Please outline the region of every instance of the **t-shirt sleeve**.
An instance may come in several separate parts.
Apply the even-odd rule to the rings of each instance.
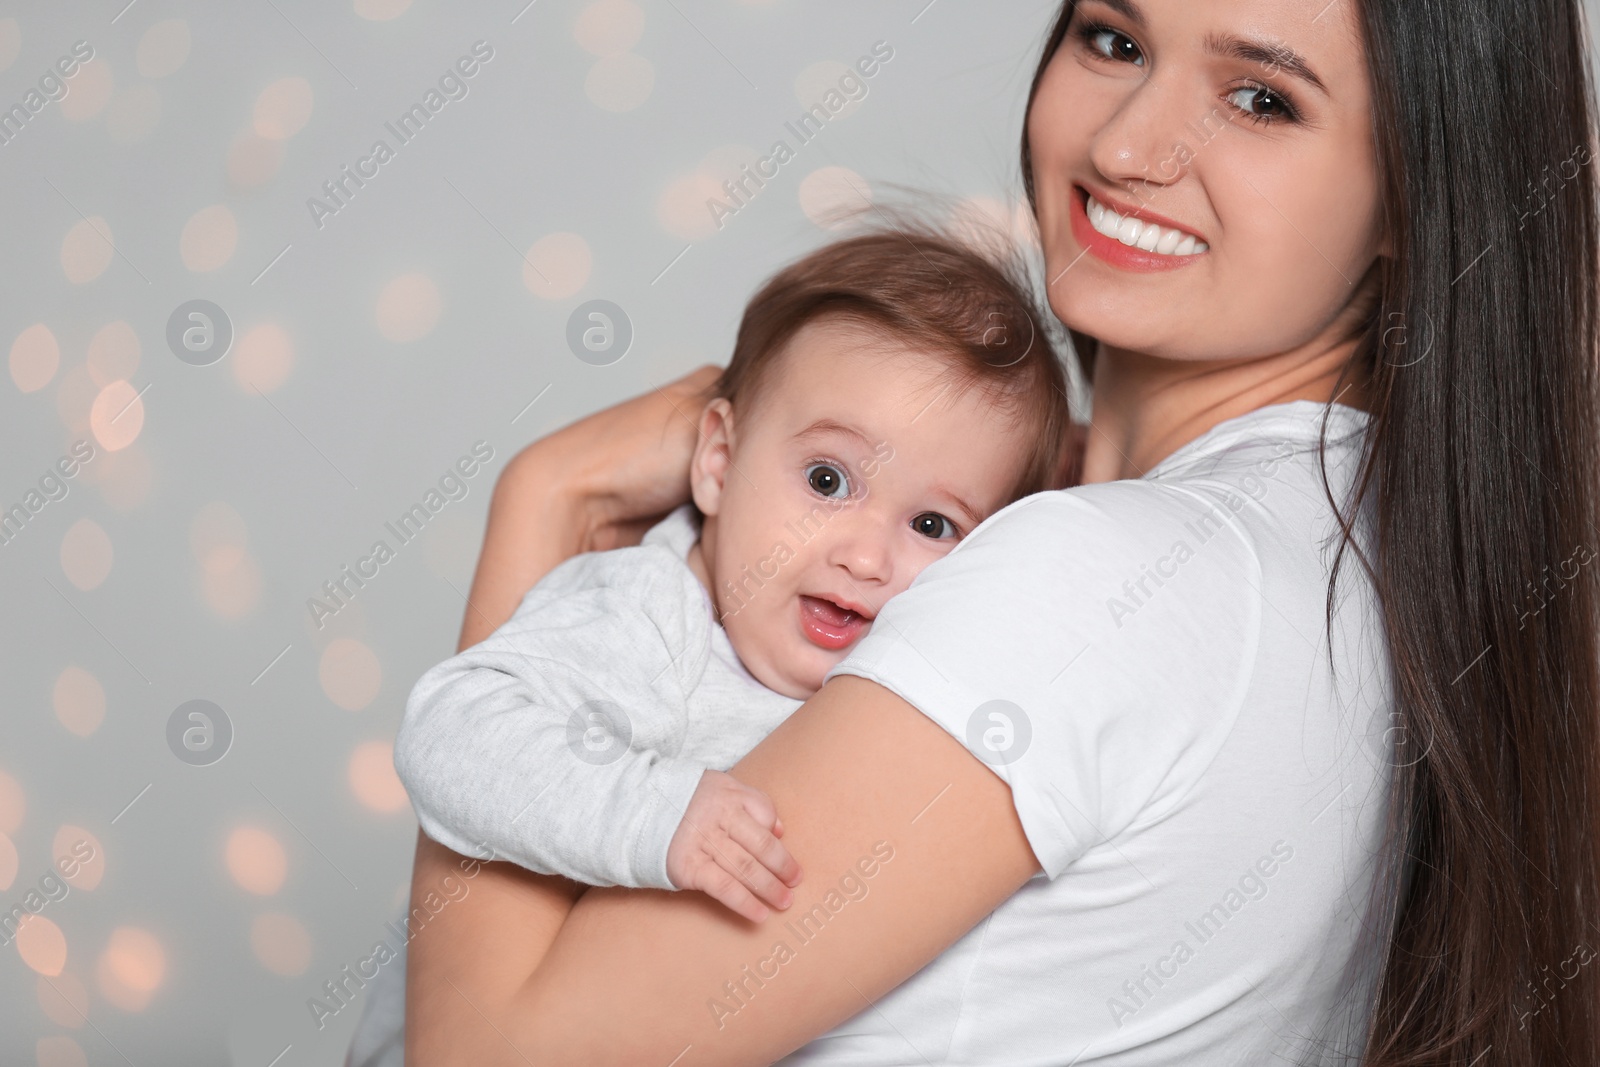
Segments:
[[[511,619],[486,640],[427,671],[412,689],[395,746],[395,764],[425,833],[441,843],[465,854],[506,859],[540,873],[561,875],[592,885],[674,888],[666,873],[666,849],[706,765],[680,756],[687,722],[687,697],[706,639],[671,568],[611,566],[612,560],[575,561],[529,593]],[[586,580],[584,568],[603,568],[603,585]]]
[[[999,511],[883,608],[867,637],[829,674],[856,674],[889,688],[939,724],[1008,783],[1025,833],[1046,874],[1053,879],[1090,848],[1173,809],[1214,759],[1233,726],[1253,671],[1261,616],[1259,560],[1246,532],[1230,519],[1228,508],[1195,491],[1149,481],[1122,481],[1035,495]]]

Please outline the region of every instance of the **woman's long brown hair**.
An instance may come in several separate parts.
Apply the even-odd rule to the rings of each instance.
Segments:
[[[1380,603],[1392,665],[1394,766],[1383,868],[1366,917],[1380,969],[1372,999],[1349,1007],[1366,1022],[1363,1062],[1371,1067],[1600,1065],[1600,655],[1600,406],[1597,396],[1597,266],[1594,95],[1578,0],[1358,0],[1374,106],[1374,136],[1393,255],[1380,260],[1378,303],[1346,375],[1366,380],[1371,414],[1364,456],[1350,499],[1333,502],[1345,531],[1330,581],[1328,613],[1347,548],[1371,579]],[[1049,33],[1028,100],[1066,32],[1076,4],[1067,0]],[[1092,368],[1093,339],[1073,333],[1081,367]],[[1030,204],[1035,197],[1025,132],[1022,173]]]

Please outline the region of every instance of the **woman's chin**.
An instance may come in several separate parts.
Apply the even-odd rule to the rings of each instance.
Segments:
[[[1050,302],[1051,311],[1066,329],[1085,334],[1110,347],[1138,351],[1150,351],[1169,340],[1161,324],[1150,320],[1151,309],[1145,302],[1128,299],[1127,295],[1109,293],[1098,296],[1083,291],[1083,286],[1075,291],[1052,292]],[[1059,285],[1064,290],[1068,288],[1064,279]]]

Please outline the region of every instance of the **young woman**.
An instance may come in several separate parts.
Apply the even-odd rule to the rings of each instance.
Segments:
[[[470,874],[471,894],[437,913],[410,946],[408,1053],[411,1063],[766,1064],[797,1049],[789,1063],[1154,1063],[1583,1064],[1600,1063],[1595,771],[1600,684],[1597,580],[1596,224],[1590,79],[1576,0],[1083,0],[1066,3],[1050,32],[1031,91],[1022,170],[1040,227],[1052,309],[1070,329],[1095,393],[1081,486],[1032,498],[997,515],[893,602],[830,682],[731,772],[773,798],[806,876],[791,910],[750,925],[691,895],[577,888],[419,843],[413,900]],[[502,474],[461,643],[480,641],[544,572],[571,553],[625,543],[681,498],[703,372],[530,445]]]

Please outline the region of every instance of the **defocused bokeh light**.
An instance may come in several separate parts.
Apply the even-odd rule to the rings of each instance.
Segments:
[[[393,745],[385,741],[368,741],[358,745],[352,753],[349,764],[348,777],[352,793],[364,807],[379,813],[390,813],[407,810],[411,804],[393,765]]]
[[[109,323],[94,334],[89,343],[87,354],[87,369],[96,386],[103,388],[115,381],[131,379],[140,365],[142,346],[133,328],[127,321],[119,319]]]
[[[806,175],[800,183],[798,193],[800,206],[806,217],[818,226],[828,230],[844,229],[859,221],[861,215],[870,209],[873,202],[871,187],[861,175],[846,167],[832,165],[819,168]]]
[[[99,524],[90,519],[85,518],[78,520],[69,527],[61,541],[60,560],[63,572],[72,585],[83,591],[90,591],[101,585],[111,572],[114,554],[109,535]]]
[[[226,866],[235,883],[248,892],[259,895],[273,895],[282,888],[288,874],[288,858],[282,843],[270,832],[257,826],[245,825],[237,828],[228,835],[224,851]]]
[[[411,272],[395,278],[383,287],[375,307],[374,316],[378,330],[387,339],[398,342],[412,342],[428,335],[437,323],[442,309],[441,298],[436,284],[423,272]]]
[[[21,331],[13,341],[9,356],[9,368],[14,383],[22,393],[36,392],[48,384],[55,375],[60,359],[59,345],[52,331],[42,323],[36,323]]]
[[[253,126],[257,135],[272,140],[285,140],[300,131],[309,120],[313,109],[313,91],[308,81],[301,77],[288,77],[273,82],[263,89],[256,101],[253,114]]]
[[[227,263],[234,253],[238,239],[238,225],[232,212],[226,205],[213,205],[197,211],[185,224],[180,237],[180,255],[185,266],[191,271],[200,272],[214,271]]]
[[[152,933],[139,927],[121,926],[112,931],[107,946],[96,963],[96,980],[102,995],[114,1005],[126,1011],[135,1012],[144,1010],[162,984],[166,973],[166,954],[161,944]]]
[[[37,980],[37,997],[40,1008],[48,1019],[57,1025],[70,1028],[78,1028],[86,1025],[89,1009],[89,995],[86,985],[69,969],[54,977],[40,975]]]
[[[279,975],[288,976],[303,974],[309,966],[312,956],[312,944],[310,936],[303,924],[292,916],[278,913],[268,913],[256,917],[251,924],[250,939],[252,949],[257,959],[267,970]]]
[[[55,976],[60,974],[67,961],[67,944],[63,932],[55,922],[41,914],[23,914],[17,924],[14,941],[17,951],[25,965],[41,975]]]
[[[79,666],[72,665],[65,668],[57,678],[52,695],[52,702],[57,718],[66,729],[80,737],[88,737],[98,729],[104,720],[106,709],[106,696],[103,686],[91,672]]]
[[[82,122],[97,116],[110,100],[114,89],[113,74],[105,58],[98,56],[79,66],[72,80],[70,91],[61,100],[59,105],[62,115],[70,121]]]
[[[60,262],[67,279],[74,284],[85,284],[99,277],[111,263],[115,253],[114,237],[105,219],[98,216],[90,216],[73,223],[64,237],[60,252]]]
[[[187,22],[179,17],[154,23],[142,34],[138,43],[136,65],[140,76],[152,79],[164,78],[178,71],[188,59],[191,46],[191,33]]]
[[[368,706],[377,695],[382,681],[381,667],[375,654],[364,642],[349,638],[339,638],[330,642],[321,655],[318,674],[323,691],[334,704],[347,711],[359,711]]]
[[[580,291],[588,282],[592,267],[592,256],[588,243],[577,233],[561,232],[544,236],[529,249],[523,267],[523,282],[532,294],[548,300],[565,300]]]

